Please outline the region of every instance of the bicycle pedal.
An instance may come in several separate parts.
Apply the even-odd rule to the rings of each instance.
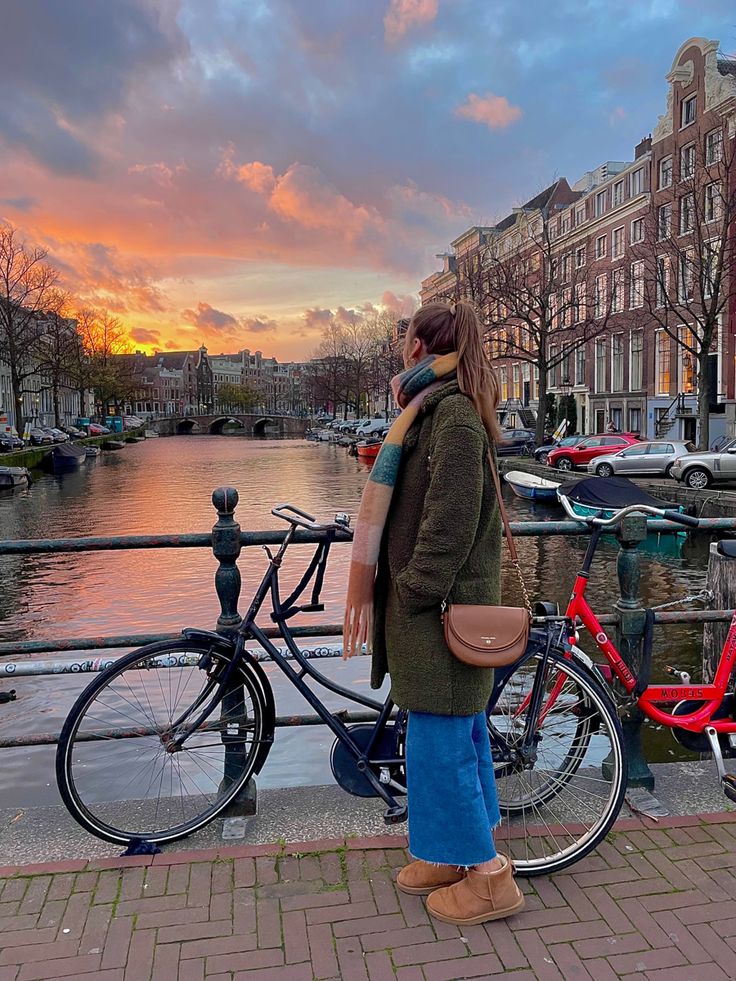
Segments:
[[[722,780],[722,788],[726,796],[732,802],[736,803],[736,776],[732,774],[726,774]]]
[[[406,805],[396,805],[387,809],[384,814],[384,822],[387,824],[395,824],[400,823],[406,820],[408,816],[408,809]]]

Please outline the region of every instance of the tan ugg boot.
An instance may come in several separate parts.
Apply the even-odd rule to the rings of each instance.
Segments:
[[[507,917],[524,908],[524,897],[513,879],[512,865],[505,856],[499,856],[503,863],[502,869],[489,873],[480,873],[470,868],[462,880],[451,886],[433,891],[427,900],[427,908],[431,915],[443,921],[459,925],[471,925]]]
[[[404,867],[400,872],[396,880],[397,886],[404,893],[416,895],[427,895],[437,889],[457,883],[461,881],[465,873],[452,866],[431,864],[417,859]]]

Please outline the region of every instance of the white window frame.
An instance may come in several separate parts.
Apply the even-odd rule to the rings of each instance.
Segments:
[[[685,388],[685,358],[695,358],[684,346],[682,341],[686,339],[686,332],[693,334],[691,327],[685,324],[681,324],[678,328],[678,337],[680,338],[678,364],[678,391],[683,394],[696,394],[697,390],[697,369],[694,365],[692,371],[693,376],[692,381],[692,389],[688,392]]]
[[[644,240],[644,217],[639,217],[632,220],[630,224],[630,244],[633,245],[640,243]],[[634,229],[637,225],[641,233],[638,238],[634,238]]]
[[[670,271],[668,259],[666,255],[658,255],[655,260],[655,304],[657,308],[665,306],[669,298],[669,289]],[[663,279],[660,275],[660,267],[663,271]]]
[[[679,201],[679,232],[680,236],[689,234],[693,231],[695,218],[695,199],[694,192],[690,192],[682,195]],[[685,215],[689,215],[689,221],[687,225],[684,224]],[[691,202],[688,211],[685,206],[687,201]]]
[[[617,260],[623,257],[625,249],[625,226],[621,225],[611,231],[611,256],[612,260]],[[619,239],[619,249],[616,248],[616,237],[618,233]]]
[[[596,277],[595,282],[594,315],[596,319],[601,319],[604,315],[608,299],[607,293],[608,283],[608,275],[605,273]]]
[[[635,260],[630,267],[630,284],[629,309],[637,309],[643,307],[644,303],[644,260]]]
[[[586,263],[586,246],[584,245],[576,248],[575,253],[575,268],[578,269],[584,267]]]
[[[630,331],[629,354],[629,378],[631,391],[639,391],[643,390],[644,384],[644,329],[636,329]],[[635,351],[634,346],[634,338],[641,338],[641,347]],[[634,373],[634,355],[637,354],[637,374]],[[638,385],[634,383],[638,381]]]
[[[605,391],[606,375],[607,371],[606,356],[606,344],[604,338],[599,338],[595,340],[594,349],[594,388],[596,393]],[[603,379],[599,370],[599,365],[602,360],[602,369]],[[602,351],[602,358],[599,357],[599,351]]]
[[[611,335],[611,392],[618,392],[624,390],[624,351],[623,332],[619,332]],[[620,360],[620,378],[617,385],[616,368],[616,360],[617,356]],[[618,352],[616,352],[614,345],[618,341],[620,345]]]
[[[630,187],[631,191],[630,196],[633,197],[639,194],[643,193],[644,185],[644,169],[640,167],[633,171],[630,178]]]
[[[595,258],[598,260],[605,258],[607,253],[607,234],[596,236],[595,245]],[[603,243],[602,250],[599,243]]]
[[[706,223],[710,223],[718,221],[721,215],[721,205],[718,203],[722,201],[721,185],[719,181],[715,181],[706,185],[705,189],[704,212],[704,219]]]
[[[575,223],[576,227],[578,227],[586,222],[586,209],[584,205],[575,209]]]
[[[664,157],[659,161],[658,174],[658,189],[662,190],[672,186],[673,174],[672,154],[668,156]],[[664,180],[665,170],[669,170],[668,178],[665,184]]]
[[[574,288],[574,324],[579,324],[585,319],[586,313],[586,294],[585,283],[578,283]]]
[[[614,207],[618,207],[622,205],[624,201],[624,179],[617,181],[613,184],[612,195],[612,203]]]
[[[660,241],[670,237],[672,229],[672,203],[668,201],[658,206],[657,213],[657,240]],[[663,234],[664,227],[663,220],[663,215],[666,210],[667,212],[666,232]]]
[[[696,161],[696,145],[693,141],[680,149],[680,172],[679,176],[681,182],[692,179],[695,175]],[[686,158],[686,154],[691,154],[692,157],[690,170],[686,170],[684,165]]]
[[[611,313],[619,313],[624,311],[625,307],[625,285],[624,268],[621,266],[612,271],[611,280]]]
[[[710,166],[721,161],[723,156],[723,129],[720,127],[716,127],[705,134],[705,160],[706,166]],[[717,154],[712,156],[711,151],[712,147],[717,147]],[[717,139],[711,140],[712,137]]]
[[[680,254],[679,258],[678,281],[678,299],[681,303],[685,303],[693,298],[694,281],[694,268],[692,250],[687,250]],[[684,287],[687,283],[688,287],[687,292]]]
[[[691,125],[696,121],[697,115],[697,93],[695,93],[682,100],[681,105],[681,123],[680,128],[683,129]],[[689,114],[689,108],[692,107],[692,111],[691,118],[686,118]]]
[[[575,385],[580,386],[585,385],[586,379],[586,358],[585,345],[581,344],[575,351]]]
[[[602,216],[606,210],[606,191],[604,190],[596,193],[595,198],[595,216],[598,217]]]
[[[665,396],[670,395],[671,389],[671,339],[668,333],[664,329],[660,328],[655,331],[655,361],[654,384],[656,395]],[[667,357],[669,362],[667,372],[669,383],[669,388],[665,390],[660,388],[660,366],[662,354],[660,341],[665,337],[667,341]]]

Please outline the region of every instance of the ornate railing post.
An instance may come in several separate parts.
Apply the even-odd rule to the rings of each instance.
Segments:
[[[620,547],[617,562],[620,596],[614,607],[618,615],[616,633],[618,650],[634,675],[638,677],[641,667],[642,647],[646,618],[646,613],[639,594],[641,571],[641,558],[637,547],[647,537],[647,526],[645,517],[631,516],[624,519],[617,532]],[[628,782],[630,786],[643,787],[651,791],[654,787],[654,776],[642,754],[641,741],[641,728],[644,715],[631,701],[621,716],[628,757]]]
[[[218,518],[212,530],[212,547],[219,564],[215,576],[215,587],[220,605],[220,612],[216,626],[218,632],[228,635],[233,633],[242,621],[237,609],[241,587],[241,577],[237,562],[241,551],[240,526],[233,515],[239,499],[237,490],[230,487],[219,487],[212,493],[212,502],[217,511]],[[247,711],[242,684],[235,683],[224,696],[221,707],[221,720],[227,719],[228,733],[221,736],[225,747],[224,771],[221,788],[230,784],[242,773],[246,755],[244,743],[237,738],[238,728],[247,724]],[[256,814],[256,784],[251,778],[241,790],[226,810],[227,816],[243,816]]]

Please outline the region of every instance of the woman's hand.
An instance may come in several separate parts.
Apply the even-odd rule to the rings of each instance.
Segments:
[[[371,653],[373,632],[373,619],[374,613],[372,601],[357,604],[348,600],[346,607],[343,629],[343,659],[345,660],[361,653],[364,644],[366,645],[367,653]]]

